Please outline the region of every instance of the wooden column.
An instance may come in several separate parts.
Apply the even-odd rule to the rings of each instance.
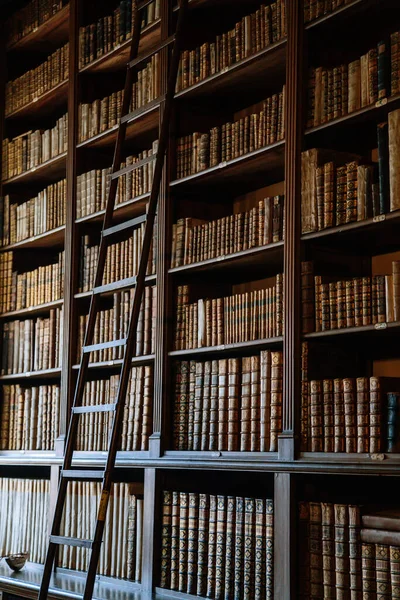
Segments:
[[[60,429],[60,436],[56,443],[57,454],[62,455],[64,451],[64,445],[69,419],[69,414],[74,391],[72,372],[72,367],[74,360],[75,345],[74,340],[75,336],[73,315],[74,309],[74,295],[76,288],[76,278],[78,269],[75,231],[77,159],[76,152],[78,125],[78,98],[79,44],[79,0],[70,0],[69,45],[69,75],[68,98],[68,146],[66,175],[67,179],[65,253],[64,298],[62,372],[61,378]]]
[[[301,266],[300,255],[300,233],[301,205],[300,200],[301,184],[302,103],[298,100],[302,98],[303,54],[302,38],[303,24],[303,0],[287,2],[287,53],[286,84],[285,127],[285,237],[284,264],[284,316],[285,320],[284,335],[283,402],[283,432],[279,439],[279,457],[284,460],[293,460],[295,453],[296,412],[299,411],[300,402],[301,342],[300,336],[301,326],[300,270]]]
[[[159,519],[160,509],[159,500],[160,496],[159,491],[159,483],[160,475],[156,469],[145,469],[144,486],[144,510],[142,560],[142,589],[146,591],[152,591],[155,587],[158,570],[156,566],[155,556],[159,556],[155,549],[160,545],[160,538]]]
[[[163,415],[167,394],[168,367],[167,363],[168,347],[168,334],[167,313],[168,309],[167,288],[168,269],[169,265],[170,239],[168,196],[168,186],[167,169],[164,168],[160,189],[158,208],[157,227],[157,297],[156,320],[156,333],[154,379],[153,414],[153,432],[149,442],[150,455],[154,458],[160,457],[163,451],[162,444],[164,438],[163,433],[164,420]],[[165,40],[169,35],[172,4],[170,0],[161,0],[161,40]],[[169,65],[168,48],[160,51],[160,75],[161,79],[160,86],[161,94],[166,93]],[[164,101],[160,107],[160,113],[159,132],[161,129],[161,125],[164,109]]]
[[[274,598],[281,600],[290,600],[295,597],[296,542],[295,532],[296,528],[296,520],[295,500],[293,474],[287,473],[276,473],[274,484]]]

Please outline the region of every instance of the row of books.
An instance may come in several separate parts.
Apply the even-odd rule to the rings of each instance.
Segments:
[[[382,323],[395,322],[400,319],[400,261],[392,261],[392,274],[368,276],[336,281],[333,277],[313,276],[313,262],[302,263],[302,299],[303,333],[308,333],[312,331],[325,331],[350,327],[355,327]]]
[[[14,80],[7,82],[5,93],[5,114],[6,116],[35,100],[62,82],[68,79],[69,59],[69,43],[58,49],[52,54],[48,56],[47,60],[35,68],[28,71]]]
[[[30,271],[21,273],[14,271],[3,276],[2,281],[4,286],[11,289],[11,297],[9,296],[10,302],[3,307],[5,312],[24,309],[59,300],[63,298],[64,286],[64,261],[65,263],[64,251],[57,254],[57,262],[36,268]]]
[[[304,21],[307,23],[332,12],[341,7],[351,3],[354,0],[304,0]]]
[[[107,253],[102,284],[106,284],[135,276],[138,271],[144,232],[144,224],[139,228],[134,230],[132,236],[126,240],[110,245],[107,249]],[[79,281],[79,286],[80,292],[85,292],[89,291],[93,288],[96,272],[99,245],[90,245],[90,238],[83,235],[81,247],[81,255]],[[147,273],[149,275],[155,273],[155,264],[154,239],[150,252]]]
[[[123,578],[129,578],[139,582],[141,578],[143,515],[143,503],[142,494],[135,493],[141,485],[122,483],[113,483],[109,500],[105,528],[97,573],[100,575]],[[101,493],[101,483],[73,481],[68,487],[67,496],[61,530],[65,536],[83,539],[93,539]],[[90,553],[87,549],[64,546],[59,553],[57,566],[69,569],[87,571],[90,557]]]
[[[50,494],[50,485],[48,480],[34,479],[20,479],[13,477],[7,478],[3,476],[0,480],[0,510],[2,517],[0,531],[0,551],[2,556],[28,551],[32,562],[43,563],[45,559],[47,546],[47,521],[49,512]]]
[[[0,255],[0,282],[6,281],[11,282],[12,278],[13,262],[13,252],[2,252]],[[7,311],[8,307],[12,305],[12,292],[11,285],[2,285],[0,288],[0,312],[2,313]]]
[[[332,68],[317,67],[310,70],[308,89],[308,109],[307,126],[312,127],[346,115],[375,103],[390,96],[391,92],[391,80],[398,78],[398,67],[396,54],[390,57],[390,44],[382,40],[373,48],[359,58],[347,64],[343,64]]]
[[[118,123],[121,112],[123,97],[123,89],[101,99],[97,99],[90,103],[82,103],[79,107],[79,121],[78,136],[80,143],[110,129]],[[137,82],[133,84],[130,110],[132,111],[141,107],[159,97],[160,93],[160,79],[159,54],[155,54],[151,58],[147,65],[137,73]]]
[[[338,504],[319,502],[299,502],[298,536],[298,598],[303,600],[311,598],[365,598],[362,593],[361,544],[360,535],[361,525],[360,508],[354,505]]]
[[[32,0],[22,8],[12,14],[6,21],[4,29],[8,45],[13,44],[34,31],[41,25],[62,9],[66,2],[65,0]]]
[[[265,198],[259,201],[257,206],[244,212],[238,213],[212,221],[193,218],[181,218],[173,225],[172,234],[172,244],[171,267],[177,267],[215,258],[281,241],[283,237],[284,225],[284,196],[279,196]]]
[[[80,28],[79,33],[79,66],[82,68],[96,59],[101,57],[131,38],[133,30],[133,22],[134,14],[132,8],[133,0],[121,0],[114,11],[109,15],[99,18],[96,23],[92,23]],[[144,28],[160,18],[160,0],[155,0],[147,7],[141,11],[140,15],[142,20],[141,27]]]
[[[234,598],[238,600],[249,600],[253,598],[273,599],[274,526],[274,509],[272,500],[261,498],[249,498],[170,491],[164,491],[162,513],[161,564],[160,587],[209,598]]]
[[[201,81],[208,77],[217,73],[277,42],[286,36],[286,0],[277,0],[268,5],[261,4],[258,10],[245,16],[230,30],[214,38],[212,42],[208,41],[192,50],[183,50],[181,57],[177,83],[177,92]]]
[[[130,313],[134,295],[134,289],[124,292],[118,292],[113,295],[113,307],[100,311],[96,322],[93,339],[93,344],[106,342],[112,339],[124,339],[127,335]],[[140,310],[136,338],[136,347],[135,356],[140,356],[153,354],[155,350],[155,335],[157,288],[153,286],[146,286]],[[90,361],[94,363],[123,359],[123,346],[93,351],[90,356]],[[83,345],[86,328],[87,315],[79,315],[78,343],[77,348],[79,353]],[[80,360],[80,355],[76,358]]]
[[[120,443],[120,450],[127,451],[148,451],[148,440],[151,433],[152,421],[153,374],[151,365],[132,368],[126,397]],[[99,412],[99,413],[82,414],[78,427],[78,440],[76,449],[83,451],[104,451],[108,449],[110,431],[114,415],[110,413]],[[114,375],[107,379],[93,380],[86,383],[82,404],[86,406],[90,406],[115,403],[117,394],[119,375]]]
[[[105,209],[111,174],[111,168],[93,170],[78,176],[77,181],[77,205],[76,212],[77,218],[81,218]],[[119,177],[115,203],[117,205],[131,200],[143,194],[147,193],[151,190],[155,161],[151,161]],[[156,155],[158,147],[158,141],[154,141],[151,149],[145,150],[136,156],[128,156],[121,164],[121,169],[134,164],[140,161]]]
[[[216,127],[205,133],[197,132],[177,139],[177,179],[192,175],[198,172],[244,155],[248,153],[283,139],[285,134],[284,125],[284,111],[285,85],[282,92],[274,95],[263,102],[261,110]]]
[[[47,232],[59,227],[65,224],[66,214],[66,180],[64,179],[56,183],[50,185],[40,192],[37,196],[19,204],[11,200],[9,195],[4,196],[2,205],[0,204],[1,217],[3,218],[2,228],[0,228],[0,245],[5,246],[16,243]]]
[[[251,341],[279,336],[283,335],[283,276],[279,273],[275,279],[275,284],[269,288],[236,294],[222,298],[206,299],[200,299],[193,303],[189,303],[189,285],[178,286],[177,301],[177,311],[175,337],[175,350],[181,350]]]
[[[399,382],[390,378],[366,377],[356,378],[312,380],[302,382],[301,434],[304,451],[320,452],[375,453],[396,451],[399,425],[398,419],[400,394],[396,392],[387,392],[388,389],[400,389]]]
[[[2,179],[6,180],[23,173],[38,166],[47,161],[67,151],[67,142],[68,114],[64,114],[61,118],[57,120],[54,128],[43,131],[39,130],[28,132],[10,140],[7,138],[3,140],[2,155]]]
[[[59,417],[60,393],[59,385],[44,385],[29,387],[25,387],[18,385],[3,385],[2,391],[0,438],[0,448],[8,450],[53,450],[59,431],[58,425]]]
[[[44,318],[17,320],[3,323],[2,340],[2,366],[1,371],[2,375],[18,374],[61,367],[62,341],[62,309],[51,309],[49,318]]]
[[[303,152],[302,157],[302,232],[307,233],[386,214],[400,208],[400,180],[398,176],[400,127],[400,110],[389,112],[388,121],[377,126],[378,164],[345,153],[314,149]]]
[[[283,352],[262,351],[260,355],[241,358],[224,359],[201,362],[191,361],[181,361],[176,365],[175,382],[174,427],[174,445],[176,450],[277,452],[277,439],[282,427]]]

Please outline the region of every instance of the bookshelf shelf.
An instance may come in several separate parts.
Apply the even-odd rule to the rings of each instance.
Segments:
[[[23,173],[2,182],[2,186],[7,186],[25,184],[51,182],[55,181],[65,176],[67,153],[63,153]]]
[[[276,269],[281,268],[283,263],[283,256],[284,242],[276,242],[268,245],[249,249],[227,255],[222,255],[216,258],[177,267],[169,269],[169,274],[177,276],[196,275],[200,273],[214,274],[212,273],[220,274],[222,270],[225,272],[230,270],[235,271],[236,275],[239,271],[259,267],[265,274],[266,271],[276,272]]]
[[[65,234],[65,226],[61,226],[59,227],[41,234],[0,248],[0,252],[16,250],[22,250],[32,248],[38,248],[57,247],[63,245]]]
[[[284,39],[269,46],[260,51],[209,77],[193,85],[178,92],[175,97],[183,100],[198,99],[208,94],[226,95],[230,93],[237,92],[238,85],[245,85],[252,89],[260,82],[260,77],[268,70],[272,79],[284,73],[286,62],[286,40]]]
[[[55,46],[60,45],[64,42],[68,41],[68,32],[70,8],[69,3],[44,23],[27,35],[23,37],[14,43],[7,46],[7,52],[16,51],[42,51]]]
[[[49,90],[44,94],[36,98],[31,102],[6,115],[6,120],[22,119],[42,116],[47,115],[52,115],[57,108],[67,105],[67,101],[68,81],[66,80]]]
[[[309,333],[304,335],[304,340],[311,340],[323,338],[349,338],[354,339],[355,336],[362,338],[366,337],[376,341],[383,335],[386,339],[390,336],[398,334],[400,327],[400,322],[390,322],[388,323],[380,323],[376,325],[369,325],[330,330],[326,331],[321,331]],[[356,343],[361,344],[361,338]]]
[[[207,169],[181,179],[171,181],[170,185],[172,189],[187,192],[188,190],[199,189],[203,186],[223,187],[234,186],[237,193],[242,189],[256,188],[274,182],[281,180],[283,177],[284,155],[285,141],[280,141],[271,145]]]
[[[9,465],[12,466],[17,465],[42,466],[56,464],[60,463],[60,458],[56,456],[55,451],[44,451],[42,450],[38,451],[16,450],[0,450],[0,465],[5,466]]]
[[[61,368],[53,368],[51,369],[47,369],[15,374],[3,375],[0,376],[0,380],[5,381],[10,381],[14,380],[19,381],[23,380],[46,379],[58,379],[61,374]]]
[[[230,355],[239,355],[248,352],[252,352],[272,347],[278,347],[282,345],[283,341],[283,337],[275,337],[273,338],[237,343],[191,349],[183,350],[176,350],[169,352],[169,357],[182,358],[190,356],[197,356]]]
[[[8,312],[0,314],[0,320],[8,319],[16,317],[35,316],[48,313],[50,309],[60,307],[63,305],[63,300],[58,300],[43,304]]]
[[[125,67],[128,61],[131,42],[131,40],[127,40],[113,49],[113,50],[99,57],[90,63],[80,69],[80,73],[99,73],[119,71]],[[141,53],[152,48],[156,43],[160,36],[160,27],[161,21],[158,19],[142,30],[139,48],[139,53]]]

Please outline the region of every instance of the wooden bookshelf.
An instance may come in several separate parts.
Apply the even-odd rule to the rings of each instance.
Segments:
[[[131,600],[206,598],[160,587],[162,501],[163,490],[274,499],[274,599],[297,599],[299,552],[296,546],[298,501],[318,501],[335,486],[343,502],[361,505],[355,481],[361,481],[360,490],[379,488],[382,479],[398,484],[400,457],[399,452],[357,453],[304,451],[301,445],[302,343],[309,344],[309,380],[342,377],[383,377],[399,368],[399,321],[302,333],[301,263],[316,260],[320,276],[343,278],[383,272],[379,261],[388,261],[387,255],[400,251],[400,210],[308,233],[301,233],[302,151],[318,148],[368,155],[368,163],[376,164],[376,127],[400,106],[399,93],[317,126],[306,128],[308,69],[319,65],[319,50],[329,53],[329,67],[356,59],[392,31],[400,31],[400,13],[397,0],[352,0],[333,11],[304,24],[303,1],[286,0],[286,35],[251,54],[177,92],[168,152],[158,205],[155,273],[146,277],[146,289],[156,285],[155,347],[131,361],[139,373],[149,368],[152,375],[151,422],[147,449],[117,452],[117,480],[143,483],[144,515],[142,542],[141,583],[99,576],[95,597]],[[0,130],[9,138],[31,129],[47,129],[54,114],[68,109],[68,151],[28,171],[2,182],[0,192],[19,204],[33,198],[49,184],[67,178],[65,225],[0,248],[0,258],[10,251],[18,273],[46,263],[58,251],[65,249],[64,299],[0,314],[0,325],[20,319],[48,318],[51,310],[63,308],[62,367],[0,376],[0,386],[30,387],[60,384],[59,434],[53,451],[0,449],[0,477],[41,479],[45,469],[50,481],[50,506],[54,504],[80,356],[78,344],[80,318],[87,313],[92,291],[79,292],[82,238],[89,247],[98,241],[104,209],[77,217],[78,175],[110,167],[117,135],[117,124],[82,142],[78,138],[79,106],[121,90],[130,48],[129,38],[80,68],[80,29],[110,14],[119,3],[71,0],[69,4],[33,32],[1,51],[2,59],[23,75],[25,59],[34,66],[69,40],[69,78],[25,106],[0,118]],[[262,355],[283,354],[281,405],[281,418],[276,451],[175,450],[176,366],[236,362],[240,389],[243,363]],[[188,286],[189,305],[201,299],[218,299],[270,288],[276,275],[284,273],[283,335],[227,344],[217,344],[184,350],[175,345],[178,286]],[[176,139],[196,132],[204,133],[256,111],[266,98],[279,94],[285,84],[285,138],[178,179]],[[229,252],[229,228],[225,249],[216,257],[171,267],[172,227],[180,219],[193,220],[193,226],[249,213],[263,200],[284,195],[284,229],[279,240]],[[257,10],[262,2],[250,0],[190,0],[184,50],[191,50],[233,28],[237,20]],[[149,149],[158,136],[165,103],[167,48],[160,51],[161,76],[159,97],[127,115],[127,157]],[[35,599],[40,583],[42,566],[30,563],[16,575],[0,564],[0,593]],[[140,52],[145,53],[170,36],[175,15],[174,0],[160,0],[160,16],[142,30]],[[81,597],[84,575],[79,571],[57,569],[50,587],[49,598]],[[114,225],[145,213],[149,192],[134,194],[116,207]],[[96,290],[106,311],[115,307],[117,293],[135,289],[135,275],[122,282],[105,284]],[[109,381],[118,371],[122,359],[98,360],[89,365],[89,381]],[[105,451],[76,451],[73,468],[99,468],[105,465]],[[368,39],[375,19],[377,32],[373,40]],[[4,69],[0,100],[4,100]],[[352,28],[355,36],[340,35]]]

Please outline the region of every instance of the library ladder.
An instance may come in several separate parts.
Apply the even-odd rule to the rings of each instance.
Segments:
[[[145,54],[138,56],[140,35],[141,11],[155,0],[144,0],[134,3],[133,35],[127,68],[121,113],[114,154],[110,184],[100,243],[94,287],[92,293],[88,319],[66,442],[65,454],[62,468],[48,549],[38,599],[47,600],[51,576],[59,546],[81,547],[91,550],[84,591],[82,598],[88,600],[92,599],[111,488],[129,378],[136,341],[136,336],[141,302],[143,297],[146,273],[152,240],[163,168],[168,141],[171,117],[178,71],[185,16],[188,0],[180,0],[175,33]],[[159,99],[165,101],[161,124],[157,154],[121,169],[123,147],[129,122],[145,111],[146,107],[129,113],[134,78],[140,67],[159,51],[172,45],[172,53],[165,96]],[[100,481],[102,486],[93,539],[82,539],[64,536],[60,532],[68,485],[72,481]],[[113,417],[109,438],[107,456],[104,470],[80,470],[72,468],[72,460],[77,438],[79,419],[82,415],[94,412],[113,412]],[[90,352],[118,346],[123,347],[123,359],[120,371],[118,388],[115,403],[92,406],[82,406],[83,394],[87,380]],[[113,221],[118,178],[146,164],[155,159],[152,184],[146,214],[115,225]],[[140,227],[143,222],[145,225],[139,267],[137,276],[103,286],[103,276],[106,262],[107,248],[120,233]],[[99,344],[93,344],[96,317],[100,309],[100,299],[105,293],[135,288],[126,338]]]

